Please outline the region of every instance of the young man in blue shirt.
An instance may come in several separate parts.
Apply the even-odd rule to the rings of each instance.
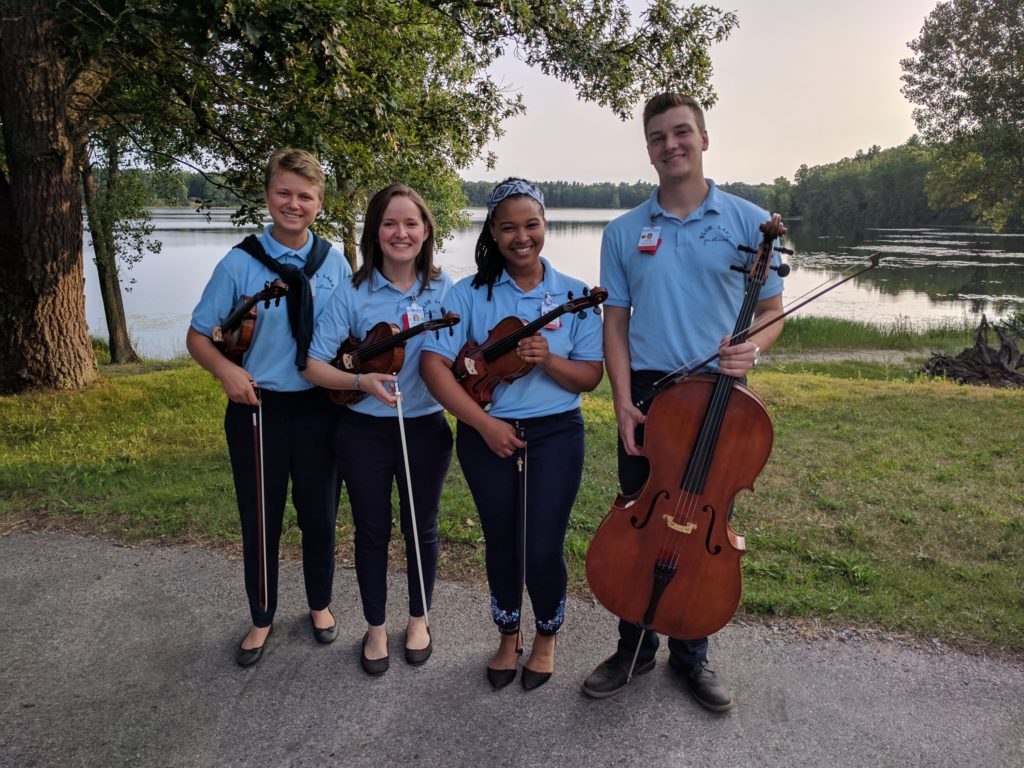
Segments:
[[[759,228],[769,215],[753,204],[722,191],[703,175],[702,157],[709,144],[702,108],[691,96],[666,92],[651,99],[644,109],[644,129],[649,158],[660,180],[648,201],[613,221],[605,230],[601,254],[601,283],[609,292],[604,315],[604,349],[619,434],[619,482],[624,494],[634,493],[644,486],[649,464],[640,455],[645,414],[634,404],[651,393],[653,383],[668,373],[703,360],[718,350],[720,356],[710,369],[737,378],[745,376],[781,333],[781,321],[733,346],[727,345],[743,300],[745,275],[731,267],[743,267],[747,260],[737,245],[756,247],[762,238]],[[634,675],[652,670],[658,645],[658,634],[620,619],[618,649],[583,682],[583,692],[596,699],[615,695],[626,686],[636,652]],[[729,710],[733,697],[707,661],[707,638],[692,640],[669,638],[670,666],[700,704],[711,711]],[[782,309],[782,281],[773,270],[760,294],[754,318],[761,319]]]

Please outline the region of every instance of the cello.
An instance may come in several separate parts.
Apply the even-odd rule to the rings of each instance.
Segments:
[[[681,639],[698,639],[714,633],[730,621],[738,606],[742,590],[740,559],[745,552],[744,539],[730,528],[728,516],[734,496],[743,488],[750,489],[771,454],[773,439],[772,422],[762,401],[735,377],[719,374],[695,374],[672,382],[658,391],[647,414],[642,452],[651,469],[642,489],[628,496],[619,494],[592,539],[586,557],[587,578],[594,597],[616,616],[647,629]],[[729,345],[743,344],[749,334],[760,291],[772,266],[773,241],[786,232],[778,215],[762,226],[763,238],[750,267],[741,269],[747,274],[745,294]]]

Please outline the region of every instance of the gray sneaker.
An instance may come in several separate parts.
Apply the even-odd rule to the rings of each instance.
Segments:
[[[669,663],[670,667],[699,704],[710,711],[717,712],[729,711],[733,705],[731,694],[713,669],[704,661],[692,667],[687,667],[670,656]]]
[[[600,664],[585,680],[582,685],[583,692],[593,698],[606,698],[616,695],[626,687],[628,680],[628,664],[620,662],[617,655],[613,655]],[[656,663],[653,658],[645,663],[637,664],[633,672],[634,675],[645,674],[653,669]]]

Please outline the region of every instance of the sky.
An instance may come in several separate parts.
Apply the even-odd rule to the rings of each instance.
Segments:
[[[738,13],[739,25],[725,42],[712,46],[713,82],[719,102],[705,113],[710,144],[704,158],[704,174],[718,182],[768,183],[781,176],[791,179],[801,164],[812,166],[834,162],[876,144],[885,149],[902,144],[915,132],[911,104],[902,96],[900,59],[913,55],[906,44],[916,38],[937,0],[705,0],[706,4]],[[514,174],[538,181],[657,181],[645,152],[639,105],[633,119],[623,123],[607,109],[578,101],[572,88],[506,55],[491,68],[498,81],[522,93],[527,112],[505,123],[505,135],[487,147],[499,157],[494,171],[479,162],[462,173],[466,180],[497,180]],[[630,0],[634,10],[643,6],[642,0]]]

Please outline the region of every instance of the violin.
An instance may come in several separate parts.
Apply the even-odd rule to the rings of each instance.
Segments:
[[[619,494],[592,539],[586,558],[586,572],[592,593],[610,612],[638,626],[681,639],[697,639],[713,634],[732,619],[743,591],[740,558],[746,552],[744,538],[733,531],[727,520],[734,496],[743,488],[750,489],[769,458],[773,442],[773,425],[762,400],[734,377],[721,374],[688,375],[655,394],[646,417],[642,452],[651,467],[642,489],[628,496]],[[777,214],[761,228],[764,238],[747,273],[744,301],[729,345],[741,344],[747,338],[761,288],[771,267],[774,240],[786,232]]]
[[[278,306],[281,298],[287,294],[289,286],[279,279],[265,283],[264,289],[253,296],[242,296],[238,303],[223,323],[213,328],[211,336],[212,340],[225,356],[237,365],[241,366],[243,357],[252,342],[257,316],[257,307],[260,302],[264,302],[265,308],[269,308],[271,300]]]
[[[452,367],[456,379],[473,399],[484,408],[493,402],[493,391],[499,383],[510,383],[527,374],[533,369],[534,364],[523,361],[517,354],[517,345],[520,340],[532,335],[564,313],[579,313],[583,317],[587,308],[594,308],[595,313],[599,313],[597,306],[606,300],[608,293],[605,288],[595,287],[590,290],[584,288],[583,297],[573,299],[572,292],[567,293],[569,301],[553,309],[532,322],[527,322],[516,316],[506,317],[490,330],[486,339],[481,345],[469,340],[460,350]]]
[[[423,332],[430,331],[437,333],[444,328],[450,328],[460,322],[460,316],[452,312],[445,312],[441,318],[427,320],[402,331],[394,324],[384,321],[375,324],[361,341],[351,336],[342,343],[331,365],[340,370],[350,373],[398,373],[404,363],[404,346],[407,340]],[[329,397],[336,405],[348,405],[360,401],[366,393],[359,390],[328,390]]]

